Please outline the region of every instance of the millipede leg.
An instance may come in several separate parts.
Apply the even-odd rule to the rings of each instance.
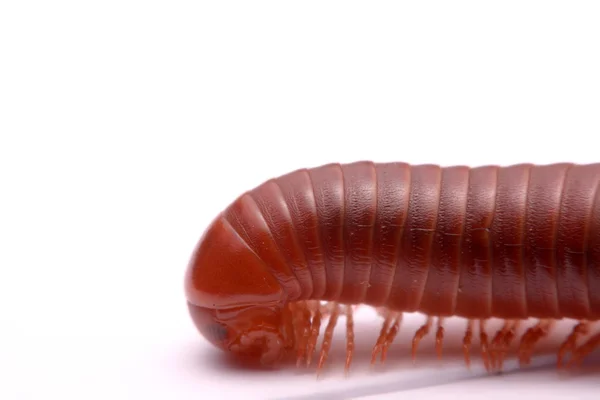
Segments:
[[[586,356],[587,356],[595,350],[600,347],[600,332],[590,338],[583,344],[574,350],[572,357],[570,361],[567,366],[570,367],[576,364],[581,364]]]
[[[444,335],[443,321],[443,317],[439,317],[438,320],[437,324],[436,339],[436,352],[438,359],[441,359],[442,355],[442,347]]]
[[[294,314],[296,331],[296,337],[298,338],[297,357],[296,364],[298,368],[304,360],[306,353],[306,349],[310,334],[311,330],[311,314],[309,310],[302,301],[294,310]]]
[[[318,306],[321,313],[322,318],[326,318],[330,316],[337,306],[337,303],[333,302],[328,302],[324,304],[319,303]]]
[[[463,351],[466,365],[469,370],[471,365],[470,360],[470,349],[472,342],[473,329],[474,321],[472,320],[468,320],[464,338],[463,339]]]
[[[480,320],[479,326],[480,336],[480,342],[482,357],[486,371],[490,371],[489,348],[488,340],[488,336],[485,330],[485,320]]]
[[[317,375],[320,373],[327,359],[331,345],[333,334],[339,315],[339,305],[336,303],[334,303],[324,335],[323,341],[319,358],[317,368]]]
[[[571,333],[559,348],[557,360],[557,367],[560,368],[562,367],[564,358],[567,353],[572,351],[576,348],[577,342],[580,336],[586,335],[589,331],[589,327],[590,327],[588,322],[579,322],[573,329]]]
[[[372,367],[375,363],[378,355],[381,353],[384,342],[385,342],[389,327],[392,321],[392,314],[388,312],[384,314],[382,311],[379,311],[380,315],[384,315],[385,318],[381,329],[375,345],[372,351],[371,364]]]
[[[312,316],[313,315],[319,310],[323,311],[324,308],[319,301],[315,300],[306,300],[304,302],[306,309],[310,311]]]
[[[399,331],[402,318],[402,314],[400,313],[395,316],[393,323],[389,331],[386,336],[382,347],[381,358],[381,362],[384,363],[386,359],[387,353],[388,350],[396,336]]]
[[[532,342],[540,330],[543,322],[539,320],[537,324],[527,329],[523,334],[521,338],[517,352],[520,366],[522,367],[529,364],[530,360],[529,354],[531,345]]]
[[[317,309],[314,314],[312,320],[310,335],[308,340],[306,356],[306,367],[310,366],[314,353],[320,330],[321,320],[321,313],[319,309]]]
[[[346,353],[345,374],[348,375],[352,359],[355,347],[354,332],[353,309],[349,304],[346,308],[346,336],[347,342]]]
[[[498,366],[497,362],[499,357],[499,353],[501,352],[501,344],[503,343],[505,335],[508,333],[510,326],[510,321],[504,321],[503,326],[498,331],[491,342],[490,347],[490,361],[492,370],[496,370]]]
[[[428,316],[426,322],[418,329],[413,338],[412,347],[412,357],[413,363],[416,362],[416,354],[418,346],[423,337],[425,337],[429,332],[432,324],[433,318]]]
[[[502,370],[505,357],[513,341],[516,336],[516,332],[520,324],[520,320],[516,320],[511,323],[507,333],[504,336],[504,340],[502,344],[502,347],[500,351],[498,365],[499,363],[499,370]]]
[[[522,337],[521,340],[518,351],[519,357],[519,362],[521,366],[529,365],[534,346],[537,342],[548,335],[553,325],[553,320],[541,320],[534,326],[528,329]]]

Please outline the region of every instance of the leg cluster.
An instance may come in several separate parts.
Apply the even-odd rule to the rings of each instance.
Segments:
[[[340,317],[346,320],[346,344],[345,373],[349,372],[355,348],[354,324],[353,313],[355,307],[331,302],[323,304],[317,301],[306,301],[293,304],[295,333],[297,340],[297,366],[310,366],[317,351],[317,345],[322,326],[326,323],[317,359],[317,373],[322,372],[331,348],[334,330]],[[488,335],[487,320],[467,320],[462,345],[465,363],[470,368],[473,344],[476,329],[478,334],[479,350],[485,368],[489,371],[501,371],[505,360],[513,344],[518,342],[517,355],[521,367],[530,364],[536,345],[543,339],[548,336],[555,325],[555,320],[541,320],[520,334],[519,329],[524,322],[520,320],[506,320],[493,336]],[[584,342],[585,337],[591,333],[592,322],[580,321],[573,329],[557,350],[557,368],[570,367],[581,363],[585,357],[600,347],[600,332],[592,335]],[[378,359],[384,364],[390,347],[399,333],[403,317],[402,313],[382,308],[377,310],[383,319],[382,327],[372,350],[371,365],[375,365]],[[417,350],[422,339],[428,335],[435,334],[435,348],[437,357],[441,359],[444,339],[444,318],[440,317],[427,316],[424,324],[417,329],[412,340],[411,353],[412,361],[416,362]]]

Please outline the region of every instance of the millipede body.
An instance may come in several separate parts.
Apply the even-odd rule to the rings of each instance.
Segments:
[[[453,167],[360,161],[348,164],[331,164],[296,171],[268,181],[240,196],[213,220],[196,247],[185,275],[185,290],[191,317],[200,333],[217,348],[270,365],[291,357],[299,364],[311,364],[321,330],[324,334],[316,368],[323,368],[331,343],[333,330],[340,318],[346,321],[347,338],[346,369],[350,367],[354,350],[353,305],[376,306],[383,319],[382,329],[373,349],[373,359],[384,357],[400,328],[403,313],[419,312],[427,316],[426,323],[414,334],[413,358],[420,338],[435,333],[437,346],[442,346],[444,317],[465,317],[464,356],[469,363],[469,347],[477,328],[486,367],[492,368],[512,341],[520,340],[518,359],[527,365],[537,342],[548,334],[555,321],[568,318],[579,322],[557,351],[559,366],[570,355],[570,364],[579,362],[600,345],[600,334],[590,330],[600,315],[600,163],[584,165],[565,163],[545,165],[522,164],[509,166]],[[495,336],[488,337],[484,324],[491,318],[504,319],[504,324]],[[539,320],[518,339],[514,333],[521,322],[531,318]]]

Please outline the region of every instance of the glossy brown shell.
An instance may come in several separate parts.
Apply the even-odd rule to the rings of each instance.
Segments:
[[[188,298],[201,291],[214,295],[195,299],[196,304],[226,297],[233,303],[283,299],[287,301],[317,299],[352,304],[361,303],[406,312],[418,311],[430,315],[475,318],[556,318],[597,319],[600,315],[600,164],[582,165],[567,164],[464,167],[446,167],[392,163],[359,162],[345,165],[333,164],[298,171],[270,180],[239,197],[215,221],[206,235],[215,253],[202,260],[193,259],[188,279]],[[193,269],[202,263],[211,263],[213,270],[196,275]]]

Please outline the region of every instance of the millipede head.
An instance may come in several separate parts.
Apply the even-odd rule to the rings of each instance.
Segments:
[[[289,331],[291,327],[290,314],[287,308],[282,309],[265,307],[246,307],[217,310],[198,306],[188,303],[190,314],[196,327],[206,340],[223,351],[230,352],[236,356],[247,361],[255,362],[266,366],[275,364],[290,356],[294,349],[294,336]]]
[[[244,359],[254,360],[264,365],[269,365],[280,361],[294,351],[294,340],[292,314],[289,307],[285,305],[285,295],[279,283],[273,277],[264,264],[239,237],[233,229],[224,219],[219,217],[212,223],[199,242],[189,263],[185,279],[185,289],[190,315],[200,334],[216,347]]]

